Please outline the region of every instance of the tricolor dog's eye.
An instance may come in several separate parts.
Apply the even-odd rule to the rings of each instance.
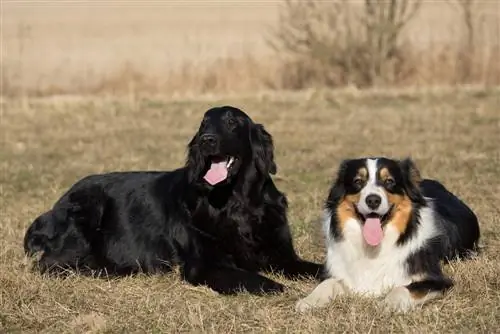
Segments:
[[[358,177],[353,180],[353,184],[359,189],[361,189],[364,183],[363,179]]]
[[[390,189],[395,186],[395,180],[392,178],[388,178],[384,180],[384,186],[388,189]]]

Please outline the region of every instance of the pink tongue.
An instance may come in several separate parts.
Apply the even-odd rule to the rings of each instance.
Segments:
[[[205,175],[204,178],[210,185],[214,185],[221,182],[227,178],[228,172],[226,164],[226,161],[216,162],[212,162],[210,168]]]
[[[363,232],[362,230],[363,236],[364,238],[367,243],[372,246],[377,246],[381,241],[383,237],[383,233],[381,225],[381,222],[379,218],[367,218],[363,226]]]

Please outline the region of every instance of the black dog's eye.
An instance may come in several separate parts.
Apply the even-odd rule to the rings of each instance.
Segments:
[[[227,125],[231,127],[232,127],[236,126],[236,122],[237,123],[235,119],[233,118],[228,118],[227,121]]]
[[[387,178],[384,182],[384,186],[388,188],[392,188],[395,184],[395,183],[394,179],[391,178]]]
[[[354,185],[358,188],[361,188],[362,187],[364,182],[363,181],[361,178],[355,178],[353,181]]]
[[[204,118],[201,123],[200,125],[200,129],[201,128],[207,127],[206,126],[208,122],[209,121],[205,118]]]

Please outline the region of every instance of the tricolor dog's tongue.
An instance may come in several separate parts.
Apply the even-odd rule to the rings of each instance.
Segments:
[[[377,246],[381,241],[383,237],[383,233],[380,218],[367,218],[364,223],[362,233],[365,240],[369,245],[373,246]]]
[[[227,162],[225,161],[217,162],[213,162],[212,160],[210,168],[205,175],[204,178],[210,185],[214,185],[219,183],[223,181],[227,178],[228,174]]]

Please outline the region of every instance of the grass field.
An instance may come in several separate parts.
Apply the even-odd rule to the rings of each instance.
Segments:
[[[489,333],[498,332],[500,321],[500,236],[499,227],[500,161],[500,92],[496,90],[457,89],[437,92],[343,92],[287,93],[215,100],[123,100],[52,98],[24,101],[4,100],[2,104],[0,165],[0,214],[0,332],[91,333],[130,332],[207,332],[222,333],[245,332],[332,332]],[[182,165],[185,155],[185,148],[206,109],[217,104],[230,104],[243,108],[255,121],[264,123],[275,139],[278,168],[276,183],[288,196],[290,204],[289,216],[298,252],[305,258],[318,261],[323,259],[323,241],[316,222],[331,180],[342,158],[370,155],[412,156],[425,176],[439,179],[473,208],[481,220],[483,253],[475,260],[445,266],[457,285],[445,297],[409,315],[392,315],[383,313],[377,301],[351,297],[336,301],[328,307],[299,316],[292,310],[296,301],[310,292],[314,285],[313,281],[291,281],[275,277],[289,287],[283,295],[256,297],[244,294],[236,297],[222,297],[203,287],[192,287],[180,281],[177,275],[129,277],[117,280],[96,279],[74,276],[64,279],[48,278],[31,272],[22,252],[22,238],[29,223],[51,205],[74,181],[87,174],[114,170],[169,169]]]

